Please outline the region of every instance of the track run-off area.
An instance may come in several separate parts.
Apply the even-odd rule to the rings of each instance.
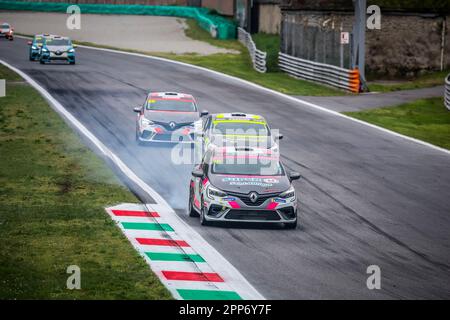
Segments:
[[[446,298],[450,297],[450,153],[339,115],[224,75],[194,67],[155,58],[83,47],[77,48],[77,65],[42,65],[28,61],[28,46],[26,40],[18,38],[12,42],[0,43],[0,59],[27,74],[46,90],[75,118],[122,161],[136,176],[155,191],[172,209],[178,220],[192,229],[235,268],[264,298],[277,299]],[[213,113],[238,111],[263,115],[274,129],[279,129],[285,138],[280,142],[282,159],[288,170],[300,172],[304,178],[294,183],[299,196],[299,228],[290,231],[277,226],[237,224],[222,226],[202,227],[198,220],[187,216],[188,186],[192,165],[176,165],[171,160],[171,147],[158,146],[141,147],[135,143],[135,115],[132,108],[142,104],[148,90],[185,92],[195,95],[201,109]],[[375,264],[381,268],[381,290],[368,290],[366,268]],[[146,204],[156,200],[148,197],[141,186],[127,179],[117,167],[111,164],[118,174]],[[96,148],[87,139],[86,144]]]

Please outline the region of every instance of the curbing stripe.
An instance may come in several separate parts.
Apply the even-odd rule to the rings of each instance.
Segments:
[[[216,273],[189,272],[169,271],[162,271],[162,274],[169,280],[192,281],[198,281],[219,282],[224,282],[224,280]]]
[[[136,211],[118,210],[112,210],[113,214],[116,216],[138,217],[160,217],[157,212],[140,211]]]
[[[229,279],[227,274],[223,275],[211,268],[207,261],[177,234],[177,228],[167,222],[167,218],[172,216],[169,211],[160,205],[151,204],[145,205],[123,204],[106,210],[118,225],[135,248],[150,265],[154,272],[175,297],[182,299],[181,292],[189,299],[242,299],[242,295],[234,290],[233,279]],[[158,217],[150,217],[140,214],[136,217],[131,217],[127,215],[114,215],[118,211],[153,212],[157,213]],[[168,226],[174,231],[166,231]],[[166,225],[166,228],[154,226]],[[126,229],[130,226],[134,229]]]
[[[190,247],[188,243],[186,241],[182,240],[161,239],[149,238],[136,238],[136,240],[139,244],[143,245],[156,246],[165,246],[184,247]]]
[[[202,263],[206,261],[200,256],[201,255],[195,254],[175,253],[157,252],[145,252],[145,253],[151,260],[160,261],[180,261],[191,262]]]
[[[201,290],[178,289],[178,294],[185,300],[243,300],[236,292],[228,291],[221,291]]]
[[[144,223],[126,222],[122,222],[122,226],[126,229],[144,230],[148,230],[169,231],[174,231],[172,227],[171,226],[167,224],[151,223]]]

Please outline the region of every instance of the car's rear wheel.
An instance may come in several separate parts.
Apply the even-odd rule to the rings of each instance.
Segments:
[[[189,204],[188,208],[189,212],[189,216],[192,217],[199,217],[199,215],[197,211],[195,210],[193,206],[194,192],[192,188],[193,187],[190,187]]]
[[[286,229],[296,229],[297,227],[298,222],[297,224],[298,219],[297,218],[294,222],[284,223],[285,230]]]
[[[41,60],[40,59],[40,64],[45,64],[45,61]]]

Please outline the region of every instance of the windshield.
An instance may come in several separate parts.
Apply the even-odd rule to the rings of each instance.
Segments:
[[[197,110],[195,103],[191,100],[167,99],[162,100],[160,99],[151,99],[147,101],[146,110],[161,111],[173,111],[192,112],[196,112]]]
[[[216,121],[213,131],[214,134],[243,135],[269,136],[269,131],[265,123],[261,122],[256,122],[244,121],[240,122],[222,121]]]
[[[43,42],[43,38],[41,37],[35,37],[35,43],[38,44],[42,44]]]
[[[46,41],[46,45],[51,46],[70,46],[70,40],[66,39],[47,39]]]
[[[217,174],[249,175],[253,175],[274,176],[283,175],[284,173],[283,169],[278,159],[269,157],[268,157],[229,156],[214,158],[212,162],[212,173]]]
[[[7,24],[2,24],[0,27],[2,29],[8,29],[11,27]]]

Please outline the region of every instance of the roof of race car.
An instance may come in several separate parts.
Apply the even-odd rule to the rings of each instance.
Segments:
[[[213,121],[239,121],[260,122],[265,124],[267,122],[266,121],[262,116],[253,114],[239,113],[222,113],[218,114],[214,114],[212,115]]]
[[[194,100],[194,98],[192,95],[183,93],[171,92],[151,92],[148,97],[150,99],[158,99],[177,100]]]

